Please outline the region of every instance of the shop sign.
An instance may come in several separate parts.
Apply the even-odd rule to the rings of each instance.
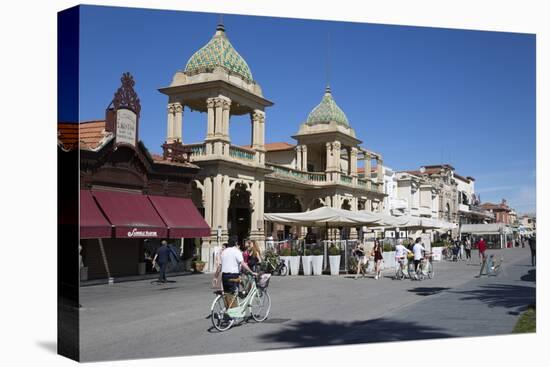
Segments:
[[[118,144],[122,143],[129,144],[135,147],[136,141],[137,115],[131,110],[122,108],[116,111],[116,143]]]
[[[132,231],[130,231],[127,233],[128,237],[132,238],[136,237],[158,237],[158,235],[157,231],[139,230],[137,228],[133,228]]]

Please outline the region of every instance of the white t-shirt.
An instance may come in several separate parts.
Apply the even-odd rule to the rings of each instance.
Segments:
[[[243,263],[243,256],[241,252],[238,248],[234,247],[228,247],[222,252],[221,257],[222,268],[221,269],[222,273],[240,273],[240,268],[239,266],[242,261]]]
[[[423,251],[425,250],[421,243],[417,243],[413,246],[414,260],[421,260],[423,257]]]
[[[396,247],[396,251],[395,256],[397,258],[402,257],[406,255],[406,253],[410,252],[406,247],[400,244],[399,243]]]

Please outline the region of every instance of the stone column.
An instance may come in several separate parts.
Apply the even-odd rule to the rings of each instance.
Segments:
[[[178,140],[183,143],[182,135],[182,131],[183,113],[184,108],[182,104],[178,102],[174,104],[175,112],[172,137],[174,141]]]
[[[350,174],[352,177],[356,177],[357,175],[357,170],[358,154],[358,150],[356,147],[352,147],[350,150],[350,163],[349,161],[350,167]]]
[[[377,162],[377,180],[379,184],[383,184],[384,180],[383,163],[383,159],[382,161],[381,157],[378,157]]]
[[[295,167],[297,170],[301,170],[303,166],[302,163],[302,147],[301,145],[297,145],[295,148],[296,154],[296,163]]]
[[[173,130],[175,114],[175,107],[173,103],[169,103],[167,106],[167,119],[166,138],[166,142],[169,143],[173,142]]]
[[[223,136],[223,106],[224,102],[223,99],[219,98],[214,98],[215,117],[214,134],[216,137]]]
[[[222,128],[223,137],[227,139],[228,143],[230,141],[229,130],[230,116],[230,112],[231,100],[227,99],[223,99],[223,105]]]
[[[338,141],[334,141],[333,144],[333,156],[334,164],[333,169],[339,172],[340,172],[340,160],[341,156],[340,152],[341,148],[341,143]]]
[[[365,178],[370,180],[372,176],[371,171],[372,158],[370,154],[366,152],[365,153],[365,162],[364,166],[365,172]]]
[[[223,207],[225,207],[224,200],[224,196],[223,177],[221,174],[217,174],[217,175],[213,177],[213,185],[212,207],[212,230],[216,231],[219,225],[223,229],[225,226],[222,224],[223,220]]]
[[[209,98],[206,100],[207,110],[207,131],[206,138],[209,139],[213,137],[214,136],[215,114],[214,105],[215,107],[215,99],[213,98]]]
[[[328,142],[324,145],[326,145],[326,170],[327,172],[332,170],[333,165],[332,162],[332,143],[330,142]]]
[[[204,190],[203,196],[204,198],[204,207],[205,211],[204,214],[205,220],[212,229],[214,229],[213,225],[212,210],[213,201],[212,198],[212,177],[206,177],[203,182]]]
[[[264,140],[263,125],[265,121],[265,113],[260,110],[255,110],[251,113],[252,135],[252,140],[251,144],[253,149],[257,149],[264,150]]]
[[[221,219],[222,230],[225,236],[226,234],[227,236],[228,211],[230,203],[231,196],[230,183],[229,176],[224,175],[222,185],[221,192],[222,190],[222,196],[221,194],[222,199],[220,203]]]
[[[307,163],[307,145],[302,145],[302,171],[308,172]]]

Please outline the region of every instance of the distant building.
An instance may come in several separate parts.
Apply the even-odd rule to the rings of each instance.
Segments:
[[[508,205],[506,200],[502,199],[501,203],[497,204],[487,202],[480,205],[481,208],[489,211],[494,214],[496,223],[503,223],[509,225],[515,224],[513,223],[515,214],[511,212],[513,211]]]

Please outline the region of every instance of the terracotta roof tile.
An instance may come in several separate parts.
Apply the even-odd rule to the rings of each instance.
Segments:
[[[291,150],[295,148],[295,145],[290,144],[286,142],[275,142],[273,143],[269,143],[265,144],[265,147],[266,151],[280,151]]]
[[[105,129],[105,121],[97,120],[90,121],[87,121],[76,123],[58,122],[58,140],[65,150],[75,148],[78,143],[81,148],[96,148],[106,136]]]

